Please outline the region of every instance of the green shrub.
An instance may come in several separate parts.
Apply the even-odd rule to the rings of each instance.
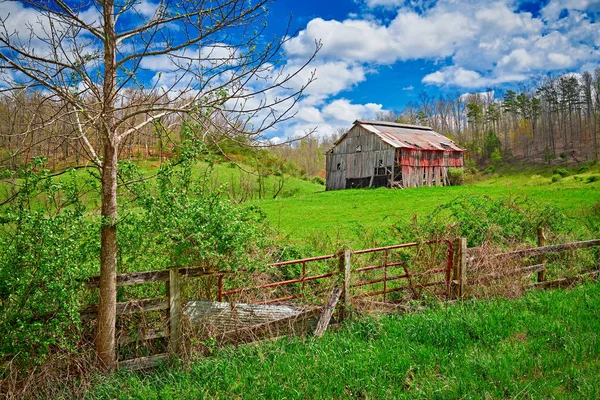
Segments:
[[[542,157],[545,162],[549,165],[556,157],[556,155],[553,150],[549,147],[546,147],[543,152]]]
[[[451,186],[461,186],[464,182],[465,177],[465,173],[463,169],[461,168],[449,168],[448,171],[448,179]]]
[[[569,174],[568,170],[564,168],[555,168],[553,172],[555,174],[561,175],[559,176],[561,177],[567,177]]]
[[[101,219],[87,212],[79,202],[81,177],[57,180],[49,177],[47,171],[37,172],[32,168],[22,174],[23,190],[12,203],[0,210],[0,222],[3,231],[0,243],[0,360],[11,359],[14,365],[24,367],[41,362],[54,352],[73,351],[81,337],[79,311],[92,294],[82,288],[85,278],[99,273]],[[235,271],[241,268],[252,270],[264,265],[268,255],[264,250],[271,244],[265,224],[265,214],[256,206],[238,207],[226,200],[224,196],[207,188],[206,181],[196,179],[192,173],[196,158],[192,155],[189,160],[172,160],[162,165],[155,181],[136,180],[141,175],[136,166],[130,163],[121,163],[119,168],[122,179],[132,182],[120,195],[121,205],[117,236],[119,273],[163,269],[175,266],[188,267],[203,267],[209,270]],[[119,288],[118,300],[164,296],[163,286],[140,285]]]
[[[566,160],[567,158],[567,154],[564,152],[563,152],[559,154],[559,156],[562,160]]]
[[[485,174],[491,174],[495,173],[496,169],[497,168],[493,165],[489,165],[483,172]]]
[[[559,182],[562,178],[562,176],[558,174],[554,174],[556,175],[553,175],[551,180],[552,180],[553,183]]]
[[[592,175],[588,177],[587,180],[588,183],[592,183],[597,181],[600,180],[600,176],[598,175]]]
[[[73,350],[79,338],[80,329],[79,310],[83,297],[82,280],[97,271],[97,256],[99,252],[99,239],[95,233],[100,231],[99,220],[88,219],[78,197],[80,183],[72,172],[71,177],[57,181],[50,177],[47,170],[36,172],[40,167],[36,160],[20,172],[22,188],[15,200],[7,205],[0,211],[0,223],[2,227],[2,238],[0,242],[0,359],[11,359],[16,366],[25,366],[39,364],[53,351]]]
[[[326,183],[326,181],[322,178],[318,176],[316,176],[311,179],[311,182],[316,184],[323,185],[323,187]]]
[[[501,165],[503,161],[503,158],[501,152],[499,148],[497,148],[491,153],[490,157],[493,164],[494,165]]]
[[[471,174],[475,174],[478,172],[475,160],[474,160],[470,158],[466,158],[465,161],[464,168],[467,172]]]
[[[519,197],[507,197],[499,199],[493,199],[487,196],[468,195],[459,197],[451,202],[440,206],[430,214],[420,219],[414,218],[410,221],[396,225],[394,231],[401,242],[428,240],[435,237],[467,237],[469,247],[479,246],[487,241],[491,243],[508,246],[518,243],[528,242],[535,243],[537,239],[537,227],[544,227],[550,232],[558,233],[567,231],[566,216],[558,209],[549,205],[539,203],[532,199]]]
[[[577,173],[584,173],[588,171],[589,169],[589,167],[585,165],[583,166],[579,168],[578,167]]]

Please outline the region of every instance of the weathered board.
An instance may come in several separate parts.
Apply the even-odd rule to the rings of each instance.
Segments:
[[[188,301],[183,308],[183,313],[189,320],[194,328],[218,339],[226,338],[239,333],[244,333],[248,332],[254,334],[252,327],[261,327],[261,334],[266,333],[270,325],[275,329],[283,331],[291,329],[295,330],[304,329],[313,324],[318,312],[309,312],[315,308],[297,307],[286,305],[260,304],[253,304],[205,301]],[[282,326],[276,326],[276,322],[283,322]]]

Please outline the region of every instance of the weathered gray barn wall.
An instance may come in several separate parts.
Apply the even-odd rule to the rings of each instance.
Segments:
[[[374,174],[375,168],[391,168],[394,164],[395,152],[395,148],[384,142],[374,134],[357,125],[355,125],[348,133],[331,151],[326,154],[326,190],[346,189],[346,179],[357,179],[361,178],[370,179]]]

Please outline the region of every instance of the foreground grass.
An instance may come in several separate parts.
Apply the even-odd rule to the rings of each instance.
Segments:
[[[279,228],[284,235],[299,242],[309,242],[317,237],[322,241],[324,236],[331,239],[344,238],[360,244],[366,232],[377,230],[382,231],[403,220],[405,221],[414,215],[423,216],[431,212],[437,207],[461,196],[487,196],[497,199],[508,196],[517,196],[530,198],[542,204],[550,204],[560,209],[568,216],[572,218],[575,227],[580,223],[576,221],[588,209],[600,200],[600,180],[588,182],[589,177],[599,175],[598,167],[584,173],[577,174],[575,169],[573,175],[562,179],[558,182],[552,182],[552,169],[547,167],[535,167],[519,168],[512,166],[490,176],[485,176],[464,186],[448,187],[427,187],[392,190],[383,188],[373,189],[357,189],[299,194],[293,197],[271,200],[264,200],[256,203],[262,208],[271,224]]]
[[[417,314],[361,320],[346,325],[337,332],[331,332],[321,339],[286,339],[260,345],[221,349],[212,358],[202,359],[185,368],[161,368],[149,374],[137,373],[123,373],[95,380],[87,397],[93,399],[128,399],[275,398],[280,399],[363,398],[376,399],[399,398],[575,398],[588,399],[600,397],[600,285],[591,283],[574,289],[531,293],[521,299],[468,302]]]

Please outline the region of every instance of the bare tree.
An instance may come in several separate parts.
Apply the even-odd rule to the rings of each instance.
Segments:
[[[72,123],[90,161],[99,169],[101,177],[101,211],[100,298],[96,347],[100,365],[109,370],[116,368],[115,347],[117,249],[117,199],[119,150],[131,135],[173,115],[195,117],[201,125],[203,138],[217,131],[232,137],[243,136],[260,137],[261,133],[294,115],[294,106],[313,77],[298,84],[299,73],[315,55],[292,66],[284,64],[279,58],[285,43],[294,33],[288,32],[270,41],[264,39],[268,0],[249,2],[245,0],[161,0],[157,3],[134,0],[97,0],[74,2],[59,0],[25,0],[21,3],[2,1],[0,20],[0,69],[5,89],[12,92],[39,90],[47,100],[62,104],[60,117]],[[26,17],[26,26],[15,26],[11,13]],[[51,126],[59,117],[49,115],[39,125]],[[98,141],[89,140],[89,135],[97,135]],[[315,43],[315,54],[321,44]]]

